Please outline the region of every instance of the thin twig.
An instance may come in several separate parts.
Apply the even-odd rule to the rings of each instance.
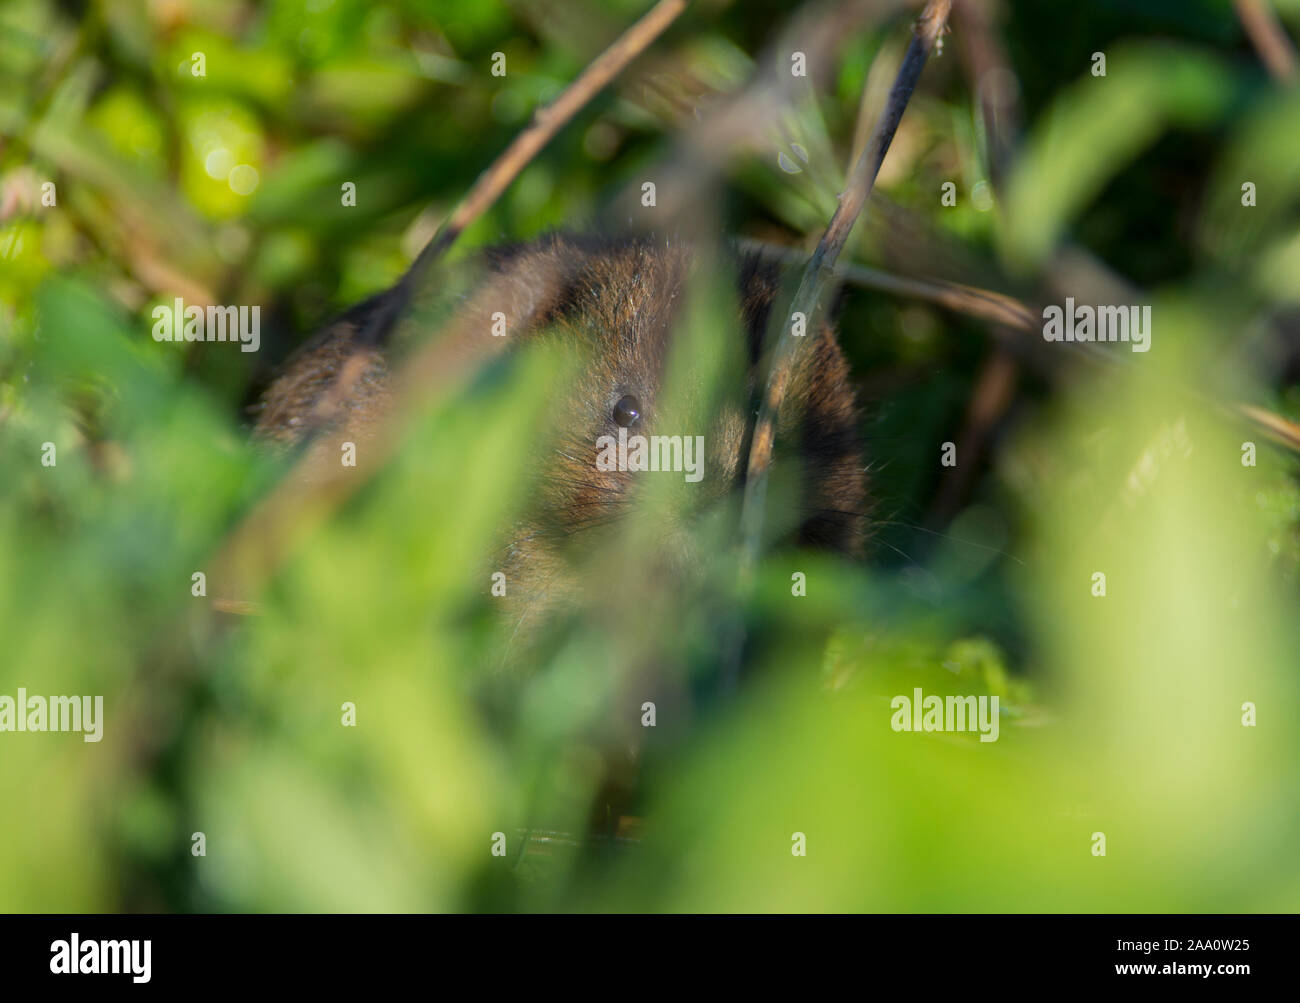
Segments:
[[[961,506],[981,467],[979,460],[994,431],[1015,401],[1015,388],[1019,367],[1016,359],[1005,345],[997,345],[981,367],[968,401],[965,417],[955,442],[956,454],[962,459],[954,468],[945,471],[925,519],[925,524],[938,529],[950,522]]]
[[[835,263],[867,198],[936,38],[945,25],[953,0],[930,0],[914,27],[914,33],[886,105],[872,138],[855,166],[850,182],[804,273],[790,309],[790,316],[800,312],[806,319],[808,329],[813,329],[827,289],[833,280]],[[803,339],[792,336],[788,330],[777,341],[765,396],[755,427],[747,471],[741,521],[743,572],[748,572],[756,562],[760,548],[768,474],[780,413]]]
[[[416,271],[425,268],[447,248],[465,228],[494,203],[517,176],[567,122],[657,38],[688,6],[689,0],[662,0],[629,28],[584,70],[552,103],[537,110],[531,123],[477,180],[460,204],[419,256],[412,269]]]
[[[938,279],[920,279],[907,277],[851,263],[836,263],[833,270],[835,277],[855,286],[928,301],[949,310],[991,322],[1028,330],[1038,323],[1038,316],[1028,306],[1011,296],[994,291]],[[802,250],[750,239],[743,239],[736,242],[739,248],[785,264],[807,264],[810,255]]]
[[[991,177],[999,185],[1006,174],[1019,129],[1018,87],[1005,46],[993,27],[990,0],[957,0],[954,10],[954,19],[958,25],[973,92],[979,101],[987,143],[987,156]]]
[[[1236,403],[1230,408],[1271,439],[1287,447],[1293,452],[1300,453],[1300,426],[1274,413],[1250,404]]]
[[[401,295],[392,298],[393,310],[372,313],[372,319],[358,335],[359,343],[375,345],[382,341],[419,281],[433,263],[446,252],[464,230],[490,207],[555,135],[614,78],[652,43],[687,7],[691,0],[661,0],[609,46],[550,104],[536,110],[532,121],[478,178],[470,190],[420,253],[397,286]]]
[[[1235,0],[1235,6],[1240,20],[1266,67],[1276,80],[1287,83],[1294,81],[1297,75],[1297,58],[1296,51],[1267,0]]]

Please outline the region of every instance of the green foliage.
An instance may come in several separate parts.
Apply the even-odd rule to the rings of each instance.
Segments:
[[[700,603],[639,574],[670,541],[648,509],[591,561],[589,602],[517,637],[487,594],[493,547],[528,497],[546,406],[568,360],[521,354],[413,414],[390,463],[290,554],[256,596],[258,615],[223,614],[190,589],[283,471],[249,443],[241,410],[292,346],[336,311],[390,284],[481,170],[644,4],[302,3],[89,4],[78,22],[51,0],[20,0],[0,13],[0,694],[103,694],[104,739],[0,732],[0,908],[11,910],[1294,910],[1300,899],[1295,589],[1300,568],[1300,501],[1293,460],[1214,405],[1242,399],[1300,419],[1298,390],[1250,359],[1238,339],[1295,304],[1299,239],[1295,96],[1278,95],[1248,61],[1228,5],[1144,2],[1129,33],[1103,3],[1096,35],[1065,32],[1066,59],[1034,10],[1011,15],[1005,37],[1024,87],[1023,149],[995,197],[979,113],[953,44],[929,66],[848,256],[877,266],[973,281],[1007,264],[1029,296],[1071,244],[1122,271],[1135,256],[1128,224],[1171,177],[1205,195],[1195,214],[1169,193],[1168,230],[1139,235],[1189,267],[1161,276],[1153,352],[1121,367],[1042,380],[1030,367],[950,512],[937,445],[961,438],[972,392],[994,345],[983,326],[924,304],[853,290],[839,324],[862,396],[875,504],[875,551],[868,565],[774,548],[742,588],[725,518],[693,530],[710,598]],[[694,8],[631,73],[581,114],[462,238],[455,252],[622,214],[619,186],[654,166],[708,96],[743,83],[785,8],[767,3]],[[904,24],[896,20],[849,39],[827,94],[804,93],[761,148],[729,163],[722,219],[736,233],[794,242],[821,229],[843,186],[862,88]],[[196,292],[264,307],[264,359],[151,340],[150,308]],[[716,349],[732,307],[721,264],[696,275],[673,390],[707,395],[735,366]],[[999,698],[1000,738],[893,731],[891,699],[914,692]],[[749,639],[739,691],[724,686],[728,646],[739,630]],[[900,219],[920,242],[913,262],[890,259]],[[619,814],[642,819],[638,843],[614,838]],[[640,727],[650,678],[658,680],[656,727]],[[1086,53],[1106,48],[1109,76],[1091,77]],[[1241,180],[1258,182],[1259,209],[1241,207]],[[1241,465],[1244,438],[1258,440],[1258,467]],[[958,183],[958,206],[939,205],[942,181]],[[508,77],[488,74],[494,51],[507,53]],[[46,180],[57,182],[58,207],[40,205]],[[1096,831],[1109,838],[1107,858],[1089,852]],[[357,184],[357,206],[341,204],[342,182]],[[1244,702],[1258,707],[1258,726],[1241,726]],[[1189,164],[1180,143],[1209,151]]]

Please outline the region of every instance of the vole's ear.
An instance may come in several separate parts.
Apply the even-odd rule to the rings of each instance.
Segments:
[[[430,274],[418,277],[410,272],[399,284],[414,283],[405,294],[402,313],[388,330],[385,343],[413,343],[430,339],[464,341],[468,349],[482,335],[491,339],[481,347],[490,355],[519,337],[553,320],[567,309],[590,259],[590,251],[581,240],[554,233],[532,242],[493,247],[450,266],[439,264]],[[381,303],[377,324],[389,322]]]
[[[354,332],[352,341],[357,347],[382,348],[388,343],[400,319],[408,307],[410,298],[410,288],[405,277],[393,287],[381,294],[374,296],[349,310],[341,319],[350,324]]]

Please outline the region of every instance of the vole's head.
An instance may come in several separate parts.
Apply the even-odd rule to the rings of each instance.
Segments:
[[[701,261],[689,245],[646,239],[612,241],[554,236],[532,244],[507,247],[488,253],[489,275],[466,302],[457,325],[469,346],[550,351],[560,355],[566,377],[556,384],[537,449],[532,493],[514,526],[503,527],[502,566],[513,620],[526,621],[607,577],[588,573],[594,562],[625,559],[624,544],[641,534],[640,558],[623,572],[643,580],[677,574],[701,558],[697,526],[734,526],[755,414],[764,384],[756,366],[777,289],[777,271],[755,260],[718,259],[702,274]],[[854,401],[844,361],[830,330],[809,331],[788,392],[773,475],[784,477],[788,489],[773,513],[800,543],[854,552],[862,539],[863,486]],[[352,343],[364,317],[324,333],[268,392],[258,429],[264,437],[292,440],[311,406],[359,349]],[[387,402],[387,373],[382,355],[374,354],[344,407],[345,418],[328,439],[365,434]],[[508,333],[504,340],[487,335],[495,315],[503,315]],[[326,446],[322,455],[337,456],[337,446]]]

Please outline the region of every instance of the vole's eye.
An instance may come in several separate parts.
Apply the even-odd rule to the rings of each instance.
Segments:
[[[632,395],[624,395],[616,404],[613,410],[613,418],[618,425],[625,428],[631,427],[640,421],[641,415],[641,407],[637,398]]]

